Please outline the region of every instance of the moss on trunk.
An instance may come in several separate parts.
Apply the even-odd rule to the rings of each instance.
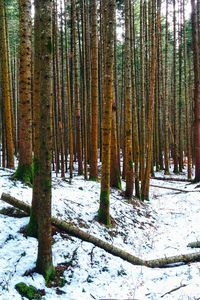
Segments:
[[[38,238],[38,227],[37,220],[33,214],[31,209],[31,211],[29,223],[27,229],[27,235],[31,237]]]
[[[13,178],[17,180],[19,180],[26,184],[30,186],[32,185],[33,177],[33,170],[32,165],[18,165],[16,172],[14,174]]]
[[[93,181],[98,182],[98,177],[94,176],[90,176],[89,179],[89,181]]]
[[[107,191],[102,191],[100,195],[100,205],[98,213],[98,219],[100,223],[102,223],[107,226],[111,226],[111,220],[109,212],[109,202],[110,204],[109,196],[109,192]]]
[[[46,263],[43,263],[45,262],[40,260],[44,258],[39,257],[37,258],[36,267],[36,272],[38,272],[38,273],[43,275],[45,279],[46,284],[48,287],[49,282],[52,281],[55,275],[56,271],[52,263],[50,263],[46,261]]]

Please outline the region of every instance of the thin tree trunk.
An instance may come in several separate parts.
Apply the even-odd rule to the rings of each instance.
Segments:
[[[39,13],[40,9],[40,0],[35,0],[35,8],[34,31],[34,58],[33,87],[33,132],[34,132],[33,136],[34,140],[33,141],[34,145],[33,178],[32,201],[32,205],[29,223],[28,226],[28,232],[27,230],[29,236],[38,237],[38,206],[40,194],[39,195],[40,189],[40,180],[38,172],[39,166],[40,144],[40,87],[40,40],[39,36],[40,28],[40,17]]]
[[[104,29],[106,29],[104,37],[104,49],[106,49],[105,64],[104,76],[103,81],[104,86],[103,89],[103,109],[102,132],[102,165],[101,184],[100,201],[100,205],[98,215],[99,221],[109,226],[111,223],[109,208],[110,208],[110,169],[111,137],[112,120],[113,84],[113,76],[114,54],[114,41],[115,7],[115,0],[110,0],[109,3],[104,3],[105,6],[103,10],[105,24],[104,25]]]
[[[178,159],[179,161],[178,152],[179,145],[178,132],[178,116],[177,97],[177,89],[176,70],[177,61],[176,56],[176,44],[177,46],[176,37],[176,2],[177,1],[173,0],[173,99],[174,119],[174,163],[174,173],[176,174],[179,172],[178,167]]]
[[[9,62],[8,47],[7,34],[5,9],[3,0],[0,0],[0,61],[2,77],[2,93],[4,101],[3,100],[4,119],[6,147],[7,149],[7,167],[13,169],[14,167],[14,151],[13,132],[12,123],[11,100],[11,88],[10,75]]]
[[[19,142],[18,146],[19,152],[19,162],[18,167],[15,173],[14,177],[28,184],[32,183],[32,114],[31,91],[31,84],[32,72],[31,63],[32,45],[31,6],[31,0],[19,0],[20,18],[20,51],[19,80]]]
[[[164,154],[165,166],[165,175],[168,175],[169,173],[169,110],[168,91],[168,0],[166,0],[166,15],[165,34],[165,91],[164,98],[165,96],[164,103],[164,124],[165,142]]]
[[[39,165],[39,169],[38,171],[40,179],[40,198],[38,204],[40,208],[38,212],[38,253],[36,265],[36,270],[44,276],[47,282],[54,273],[54,270],[52,260],[51,231],[51,184],[52,140],[52,66],[52,50],[53,46],[52,39],[52,0],[41,2],[39,13],[40,21],[39,34],[41,51],[40,54],[40,120],[41,124],[40,131],[40,142]]]
[[[153,126],[154,104],[154,87],[155,83],[156,67],[156,59],[157,39],[157,35],[155,32],[155,17],[156,9],[155,4],[154,2],[152,9],[152,18],[151,22],[152,22],[151,26],[152,28],[151,30],[152,34],[151,55],[151,67],[150,82],[150,86],[148,104],[148,116],[147,133],[146,154],[147,152],[146,165],[144,177],[144,178],[141,182],[141,196],[142,200],[149,200],[149,191],[150,179],[152,163],[152,158],[153,130]],[[157,30],[158,23],[160,22],[159,16],[158,15],[156,30]]]
[[[189,94],[188,89],[187,70],[187,50],[186,35],[185,12],[185,1],[183,0],[183,43],[184,51],[183,49],[184,55],[184,93],[185,103],[186,123],[186,138],[187,158],[187,170],[188,174],[187,175],[189,180],[191,179],[192,175],[192,161],[191,155],[192,157],[191,150],[191,139],[190,120],[190,113]]]
[[[193,52],[194,74],[194,114],[195,118],[194,127],[194,135],[195,167],[195,177],[194,181],[199,183],[200,179],[200,64],[199,59],[200,61],[199,42],[200,42],[198,38],[198,30],[200,30],[198,27],[197,16],[197,8],[195,2],[195,0],[191,0],[192,10],[192,34]]]
[[[96,0],[91,0],[90,2],[91,18],[91,88],[92,110],[92,115],[91,138],[91,153],[90,176],[90,180],[97,180],[98,178],[98,96],[99,98],[98,91],[98,50],[97,27],[97,5]]]
[[[125,53],[124,51],[125,59],[125,101],[124,99],[125,105],[125,140],[126,162],[126,175],[125,173],[126,179],[126,188],[125,195],[127,198],[131,198],[133,194],[133,187],[134,183],[133,172],[133,162],[132,139],[132,102],[131,100],[132,96],[131,73],[131,45],[130,38],[131,40],[130,31],[130,13],[131,9],[130,4],[130,0],[125,0]]]
[[[73,59],[74,65],[73,63],[74,69],[74,92],[75,100],[76,120],[76,144],[78,163],[78,174],[81,175],[83,174],[82,155],[82,149],[81,128],[81,114],[80,99],[78,71],[78,66],[77,47],[77,43],[76,22],[76,2],[75,0],[71,0],[72,8],[72,25],[73,45]]]

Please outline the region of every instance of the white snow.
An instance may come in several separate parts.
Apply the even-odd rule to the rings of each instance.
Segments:
[[[58,295],[56,288],[47,288],[42,276],[35,273],[28,276],[23,276],[25,272],[34,268],[37,255],[37,241],[33,238],[26,238],[18,231],[28,223],[28,218],[14,218],[0,214],[0,300],[22,299],[15,289],[15,283],[22,282],[31,284],[40,289],[45,289],[46,293],[43,299],[87,300],[98,299],[191,299],[198,299],[200,295],[200,263],[193,263],[176,267],[150,269],[146,267],[134,266],[117,257],[113,256],[89,243],[83,242],[79,239],[58,233],[54,236],[53,245],[53,253],[54,265],[69,262],[72,258],[72,263],[64,273],[66,281],[65,286],[59,289],[66,294]],[[152,180],[151,184],[193,191],[188,193],[178,192],[173,190],[151,187],[151,201],[140,204],[136,199],[133,203],[127,203],[120,191],[112,190],[111,197],[111,214],[116,224],[113,228],[107,229],[96,221],[96,216],[99,204],[100,183],[85,181],[82,176],[76,176],[72,180],[56,178],[54,173],[53,178],[52,207],[54,216],[80,226],[84,230],[141,258],[150,259],[199,251],[187,247],[188,243],[200,239],[200,188],[195,188],[198,184],[189,184],[185,182],[177,182]],[[20,200],[31,203],[31,189],[18,182],[9,179],[13,171],[0,169],[0,194],[5,191]],[[0,200],[0,209],[9,206]]]

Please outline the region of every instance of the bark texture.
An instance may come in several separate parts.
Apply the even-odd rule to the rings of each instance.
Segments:
[[[2,87],[3,105],[5,129],[6,150],[7,158],[7,162],[6,166],[9,168],[13,169],[14,167],[14,150],[13,133],[12,123],[11,100],[11,89],[10,74],[9,61],[8,48],[6,20],[5,9],[4,5],[5,5],[3,0],[0,0],[0,60],[2,79]]]
[[[112,119],[113,85],[113,75],[114,53],[114,35],[115,5],[116,5],[114,0],[112,0],[105,4],[103,12],[105,15],[103,16],[106,23],[105,27],[106,31],[104,31],[104,49],[106,49],[105,63],[105,67],[103,79],[104,80],[103,99],[103,109],[102,132],[102,166],[101,183],[100,204],[98,216],[99,216],[99,221],[109,226],[111,224],[109,208],[110,206],[110,199],[109,201],[110,193],[110,165],[111,143],[111,135]]]
[[[127,198],[131,198],[133,194],[133,186],[134,182],[133,175],[133,161],[132,138],[132,97],[131,74],[131,45],[130,40],[131,42],[130,29],[130,15],[131,11],[130,2],[129,0],[125,0],[125,54],[124,52],[125,58],[125,98],[124,102],[125,108],[125,148],[126,154],[125,152],[126,162],[125,172],[126,182],[126,188],[125,195]]]
[[[20,48],[19,83],[19,105],[18,109],[19,113],[19,141],[18,145],[19,155],[19,162],[18,167],[15,174],[15,178],[19,179],[28,184],[32,183],[32,118],[31,87],[32,68],[31,64],[32,44],[32,31],[31,8],[31,0],[19,0],[20,24],[19,30],[20,36]]]
[[[40,20],[40,29],[39,34],[41,55],[40,56],[40,133],[40,152],[39,157],[38,172],[40,180],[40,191],[38,218],[38,255],[36,265],[37,271],[43,275],[47,281],[53,275],[54,271],[52,260],[51,235],[51,173],[52,151],[52,0],[46,0],[41,3],[39,12]]]
[[[34,152],[33,171],[33,178],[32,201],[32,206],[29,224],[28,227],[28,236],[38,237],[38,219],[37,221],[38,213],[39,192],[40,190],[40,180],[38,170],[39,163],[40,147],[40,141],[39,143],[40,137],[40,41],[39,37],[40,27],[40,13],[39,15],[40,7],[40,0],[35,0],[34,5],[35,3],[35,8],[34,31],[34,54],[33,61],[34,65],[33,78],[33,106],[32,104],[33,110],[33,148]]]
[[[95,180],[99,179],[98,178],[98,164],[97,166],[98,160],[98,50],[97,27],[97,7],[96,0],[92,0],[90,1],[91,11],[91,88],[92,110],[92,115],[91,138],[91,158],[90,175],[90,179]]]
[[[194,74],[194,114],[195,118],[194,127],[194,142],[195,170],[195,182],[199,182],[200,180],[200,69],[199,71],[200,64],[199,59],[200,55],[199,50],[198,26],[197,15],[197,8],[194,0],[191,0],[192,12],[192,36],[193,52]]]

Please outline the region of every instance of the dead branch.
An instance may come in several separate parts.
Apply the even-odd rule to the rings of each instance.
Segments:
[[[167,295],[172,293],[173,292],[174,292],[180,289],[181,288],[188,286],[186,284],[182,284],[182,285],[171,290],[162,295],[161,298],[162,298]]]
[[[86,232],[71,224],[64,221],[59,220],[52,216],[52,225],[53,225],[62,230],[67,232],[69,234],[86,242],[92,243],[94,245],[98,247],[115,256],[119,257],[124,260],[134,265],[138,265],[153,268],[160,268],[174,265],[179,263],[185,264],[200,261],[200,253],[194,253],[188,254],[162,258],[153,260],[144,260],[137,257],[125,251]],[[1,200],[29,214],[30,214],[30,206],[27,204],[13,197],[8,194],[2,193]]]

